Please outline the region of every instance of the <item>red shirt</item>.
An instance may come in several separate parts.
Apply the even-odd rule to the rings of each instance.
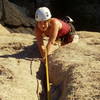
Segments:
[[[58,19],[62,24],[62,28],[60,29],[58,33],[58,37],[63,36],[71,31],[71,26],[65,22],[63,22],[63,21]]]

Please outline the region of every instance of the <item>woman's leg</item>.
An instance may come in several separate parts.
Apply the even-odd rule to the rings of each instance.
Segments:
[[[74,35],[69,33],[67,34],[62,37],[61,38],[61,45],[64,45],[69,43],[73,41]]]

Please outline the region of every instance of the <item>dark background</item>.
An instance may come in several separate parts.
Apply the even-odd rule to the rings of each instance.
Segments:
[[[46,4],[47,0],[8,0],[22,7],[26,7],[29,11],[29,15],[27,16],[33,17],[35,13],[35,11],[38,7],[42,6],[46,6],[49,7],[52,13],[53,17],[57,17],[60,18],[67,15],[68,16],[70,16],[74,21],[73,25],[74,24],[77,30],[93,31],[100,31],[100,0],[82,0],[84,1],[80,0],[51,0],[47,1],[51,4],[47,5]],[[43,1],[41,2],[39,4],[39,1]]]

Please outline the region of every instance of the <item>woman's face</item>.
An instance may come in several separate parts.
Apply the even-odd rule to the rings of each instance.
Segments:
[[[49,23],[49,21],[39,21],[37,24],[39,29],[42,31],[46,31],[48,27]]]

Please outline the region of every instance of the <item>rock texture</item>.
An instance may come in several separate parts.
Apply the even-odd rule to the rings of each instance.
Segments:
[[[18,6],[12,3],[7,0],[1,0],[0,3],[0,22],[5,25],[10,29],[13,31],[11,32],[20,32],[24,33],[22,32],[27,33],[32,33],[33,32],[34,24],[35,23],[33,19],[26,16],[22,13]]]
[[[49,58],[49,74],[51,82],[54,86],[52,87],[55,87],[52,94],[54,99],[56,98],[56,100],[99,100],[100,98],[100,60],[100,33],[87,32],[85,31],[83,32],[78,32],[79,36],[80,34],[80,39],[78,43],[76,44],[69,44],[55,51]],[[55,94],[57,95],[55,97],[54,93]],[[54,91],[55,89],[55,92]]]
[[[69,44],[65,46],[58,48],[60,49],[55,50],[53,54],[49,56],[49,70],[50,82],[52,83],[51,88],[51,100],[99,100],[100,98],[100,46],[100,33],[94,32],[79,31],[78,33],[80,37],[80,39],[78,43]],[[39,59],[39,53],[37,48],[35,44],[35,39],[34,35],[27,34],[23,34],[11,33],[7,30],[1,25],[0,26],[0,99],[3,100],[46,100],[46,91],[45,93],[46,88],[44,84],[46,83],[45,76],[44,68],[45,68]]]
[[[36,48],[33,47],[35,46],[32,46],[34,42],[33,43],[34,38],[32,35],[24,34],[17,34],[15,33],[13,34],[9,32],[3,27],[0,24],[0,100],[38,100],[43,91],[41,83],[41,77],[39,77],[38,72],[39,74],[40,65],[41,65],[40,61],[35,58],[36,53],[34,54]]]

